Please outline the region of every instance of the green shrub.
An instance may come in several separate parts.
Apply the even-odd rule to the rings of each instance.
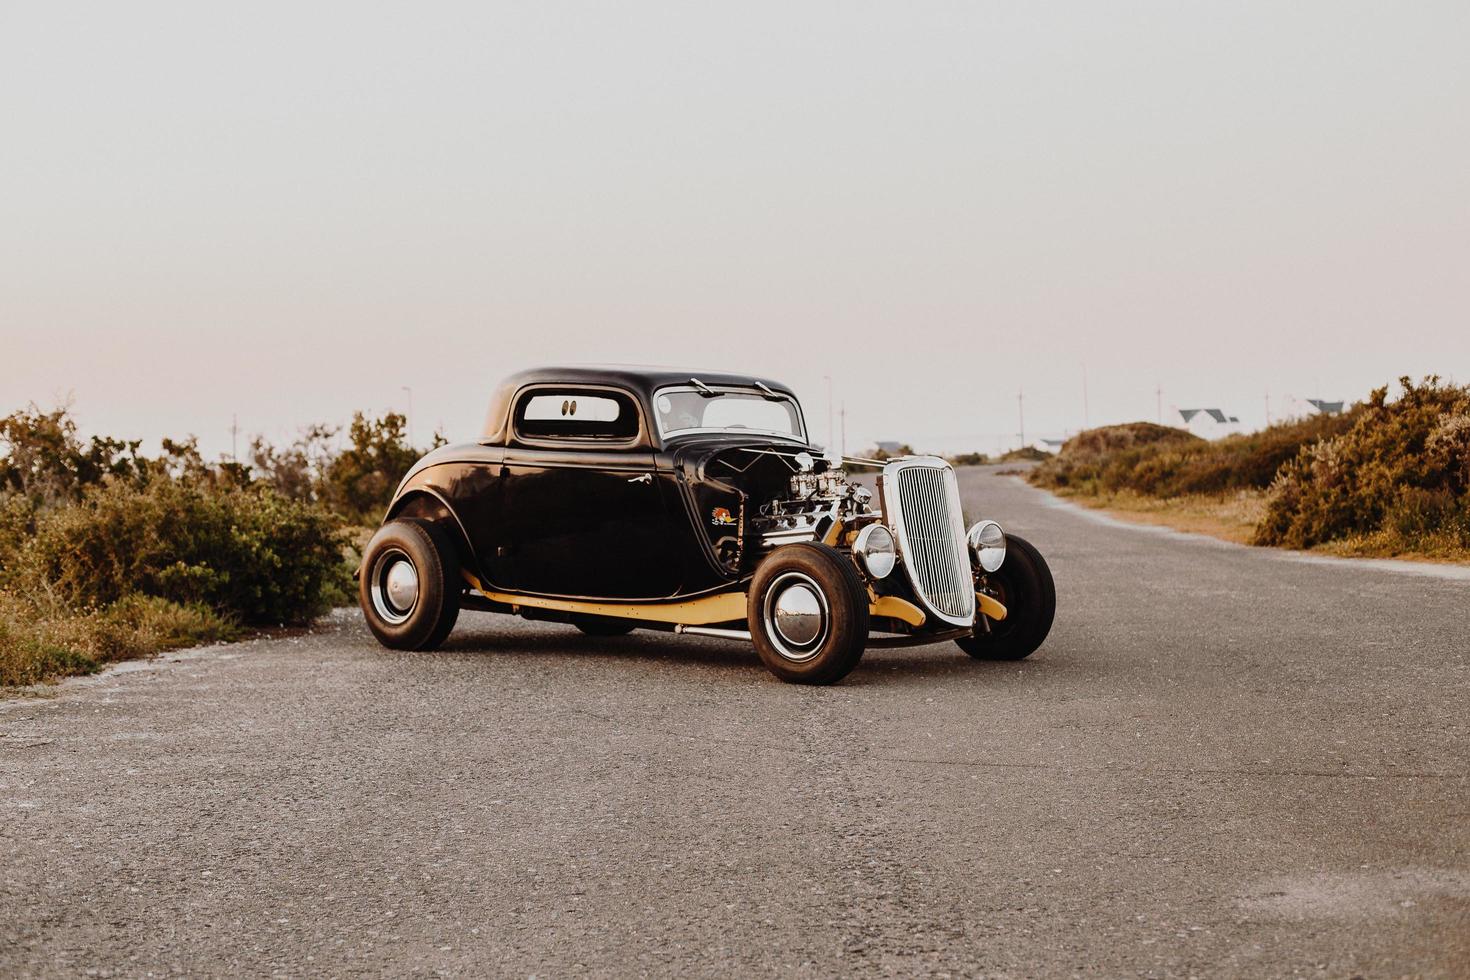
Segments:
[[[107,606],[136,593],[186,605],[202,605],[243,624],[303,623],[324,610],[328,600],[341,586],[344,538],[333,519],[316,507],[289,500],[264,487],[215,487],[159,478],[140,488],[121,483],[89,488],[80,503],[40,514],[33,535],[16,560],[21,579],[43,584],[76,607]]]
[[[334,511],[357,523],[378,523],[398,484],[422,453],[409,445],[404,433],[405,417],[392,412],[377,420],[369,420],[360,412],[355,414],[349,430],[350,445],[334,458],[325,469],[321,497]]]
[[[259,440],[252,446],[253,467],[233,460],[205,461],[194,439],[163,440],[159,457],[140,456],[138,443],[98,437],[83,441],[65,408],[46,413],[32,406],[0,421],[0,684],[16,684],[96,669],[109,661],[231,635],[240,626],[302,624],[331,606],[354,601],[345,520],[375,519],[403,474],[419,455],[402,439],[403,417],[391,414],[377,421],[355,416],[349,450],[334,456],[330,444],[335,430],[315,425],[287,450],[276,451]]]
[[[1470,547],[1470,389],[1446,385],[1432,376],[1418,385],[1403,377],[1401,397],[1389,402],[1386,388],[1376,389],[1345,432],[1302,448],[1281,470],[1269,490],[1266,513],[1256,533],[1257,543],[1303,548],[1345,538],[1389,534],[1407,551],[1426,538]]]
[[[256,479],[265,483],[285,497],[304,502],[320,502],[323,498],[325,476],[336,454],[332,444],[338,430],[332,426],[316,424],[305,428],[294,442],[283,448],[277,448],[258,436],[252,440],[250,449],[251,467]]]
[[[52,505],[78,499],[85,487],[99,483],[105,479],[140,480],[148,473],[148,462],[137,454],[141,443],[94,436],[84,445],[77,435],[76,426],[65,407],[47,413],[32,405],[0,419],[0,493],[25,497],[38,505]]]

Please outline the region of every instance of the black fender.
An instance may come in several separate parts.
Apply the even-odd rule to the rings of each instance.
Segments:
[[[449,502],[435,488],[424,486],[413,486],[402,489],[391,505],[382,523],[401,518],[424,520],[441,526],[448,534],[455,547],[460,568],[473,569],[479,575],[479,564],[472,544],[461,519]]]

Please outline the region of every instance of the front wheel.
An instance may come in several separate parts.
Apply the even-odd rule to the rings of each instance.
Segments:
[[[842,679],[857,665],[865,648],[869,625],[869,606],[866,590],[852,560],[829,546],[813,543],[796,543],[776,549],[757,569],[748,596],[748,625],[756,651],[767,668],[784,681],[809,684],[832,684]]]
[[[1048,566],[1039,551],[1025,539],[1007,534],[1005,559],[1000,569],[985,576],[984,583],[999,602],[1007,607],[1006,618],[997,622],[984,619],[983,614],[978,614],[974,635],[956,640],[961,649],[975,659],[1018,660],[1028,656],[1042,645],[1053,624],[1056,600],[1054,582]]]

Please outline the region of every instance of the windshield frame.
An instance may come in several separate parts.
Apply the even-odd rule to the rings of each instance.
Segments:
[[[770,390],[776,398],[754,385],[717,384],[698,386],[691,384],[673,384],[659,387],[652,392],[650,406],[656,430],[661,441],[695,435],[719,434],[730,435],[756,435],[780,438],[804,445],[809,445],[809,435],[801,403],[794,395],[787,392]],[[800,433],[759,428],[699,427],[665,430],[663,418],[658,409],[658,398],[668,393],[690,393],[707,397],[703,392],[712,390],[717,393],[713,398],[729,394],[750,396],[769,401],[788,402],[794,409]]]

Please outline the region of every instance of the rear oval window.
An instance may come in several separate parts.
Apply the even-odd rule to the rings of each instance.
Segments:
[[[563,438],[624,440],[636,437],[639,427],[637,410],[629,397],[617,393],[568,389],[548,390],[543,389],[523,396],[518,405],[515,418],[517,431],[522,435],[540,438]]]

